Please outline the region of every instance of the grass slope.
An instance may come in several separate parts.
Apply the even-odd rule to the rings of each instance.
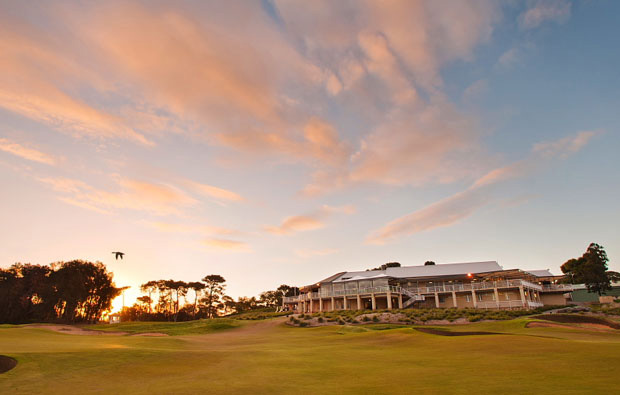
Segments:
[[[555,328],[525,328],[526,319],[501,322],[487,322],[461,326],[450,326],[449,330],[501,332],[502,335],[448,337],[422,333],[407,327],[392,325],[336,326],[312,328],[295,328],[281,325],[282,319],[249,322],[237,329],[206,334],[155,338],[124,336],[76,336],[23,327],[4,327],[0,329],[0,351],[20,361],[16,368],[0,376],[0,393],[61,393],[78,389],[80,393],[293,393],[348,393],[363,394],[420,392],[430,394],[483,392],[488,393],[555,393],[572,394],[612,392],[618,389],[617,377],[620,373],[620,332],[590,332],[577,329]]]
[[[237,328],[242,325],[239,321],[230,319],[204,319],[195,321],[181,322],[128,322],[116,324],[101,324],[84,326],[85,329],[113,332],[119,331],[131,334],[150,333],[162,333],[174,336],[175,335],[202,334],[210,333]]]

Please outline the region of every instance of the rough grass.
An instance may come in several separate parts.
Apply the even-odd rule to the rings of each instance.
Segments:
[[[193,321],[181,322],[129,322],[114,324],[102,324],[83,326],[85,329],[116,332],[126,332],[130,334],[153,333],[161,333],[173,336],[178,335],[204,334],[233,329],[242,326],[240,322],[235,320],[222,318],[220,319],[205,319]]]
[[[620,332],[593,332],[570,328],[525,328],[528,318],[450,326],[449,331],[481,331],[503,333],[498,335],[448,337],[417,332],[412,326],[376,324],[299,328],[282,325],[282,319],[248,322],[238,329],[205,334],[169,337],[98,336],[76,336],[23,327],[0,327],[0,349],[2,353],[17,359],[19,363],[16,368],[0,376],[0,393],[122,393],[291,393],[398,394],[421,393],[429,394],[514,393],[564,394],[607,393],[617,388],[617,378],[620,374]]]

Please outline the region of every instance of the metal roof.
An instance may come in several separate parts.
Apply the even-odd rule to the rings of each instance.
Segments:
[[[349,281],[378,278],[386,277],[399,278],[416,278],[427,277],[448,276],[473,274],[500,271],[504,269],[495,261],[486,261],[484,262],[454,263],[430,265],[395,267],[389,267],[384,270],[358,271],[354,272],[345,272],[333,279],[333,282]]]
[[[527,270],[526,272],[533,275],[537,277],[555,277],[557,276],[553,274],[547,269],[543,270]]]

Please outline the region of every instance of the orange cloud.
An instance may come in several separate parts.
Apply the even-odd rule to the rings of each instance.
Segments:
[[[8,140],[4,138],[0,138],[0,151],[4,151],[27,160],[33,161],[50,165],[55,165],[57,162],[56,158],[50,155],[34,149],[25,147],[17,143]]]
[[[325,221],[331,216],[335,214],[344,214],[349,215],[355,213],[356,210],[354,206],[350,205],[340,206],[337,207],[325,205],[318,210],[308,215],[301,215],[291,216],[284,219],[279,226],[264,226],[264,229],[269,233],[281,235],[287,235],[300,232],[318,229],[322,228],[326,226]]]
[[[189,188],[200,195],[220,201],[229,201],[240,202],[245,200],[242,196],[232,191],[225,189],[206,184],[204,184],[189,180],[184,180],[183,183]]]
[[[528,158],[516,162],[507,166],[493,170],[481,177],[467,189],[452,196],[441,200],[426,207],[392,221],[369,235],[366,241],[371,244],[383,244],[397,237],[409,235],[442,227],[453,225],[470,216],[475,212],[493,202],[498,201],[490,187],[502,182],[530,174],[550,159],[557,158],[564,158],[584,147],[596,133],[587,131],[551,142],[535,144]]]
[[[250,252],[251,250],[249,246],[245,243],[240,241],[225,239],[212,238],[204,240],[203,244],[210,247],[217,249],[233,251],[244,252]]]
[[[93,209],[100,212],[110,212],[114,209],[126,209],[149,212],[156,215],[162,215],[181,214],[184,208],[195,205],[197,201],[177,188],[169,185],[152,183],[121,178],[116,180],[118,190],[114,192],[98,189],[78,180],[63,178],[39,178],[41,182],[51,185],[53,189],[61,194],[60,199],[65,202],[84,208]]]

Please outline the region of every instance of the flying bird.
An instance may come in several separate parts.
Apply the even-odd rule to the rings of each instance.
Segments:
[[[119,258],[119,256],[122,261],[124,255],[126,254],[122,252],[112,252],[112,254],[115,254],[115,257],[117,261]]]

